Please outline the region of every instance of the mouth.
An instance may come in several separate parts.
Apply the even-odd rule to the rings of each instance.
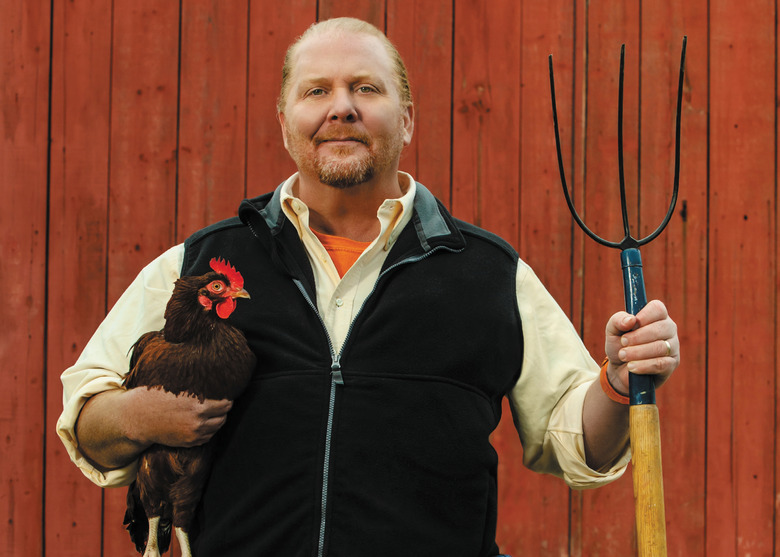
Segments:
[[[317,140],[318,145],[325,143],[335,144],[340,145],[355,144],[359,144],[368,145],[366,141],[360,138],[350,137],[326,138]]]
[[[370,138],[361,133],[353,134],[354,130],[340,129],[342,130],[332,129],[317,135],[314,138],[316,145],[326,143],[347,145],[348,144],[355,144],[357,143],[369,146],[371,142]]]

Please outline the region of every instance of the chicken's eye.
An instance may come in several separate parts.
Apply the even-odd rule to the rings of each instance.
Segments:
[[[213,293],[218,294],[224,291],[225,287],[225,284],[221,281],[213,281],[208,285],[207,289]]]

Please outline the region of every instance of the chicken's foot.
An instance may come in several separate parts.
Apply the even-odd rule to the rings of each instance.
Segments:
[[[158,528],[160,520],[160,516],[149,518],[149,530],[145,552],[143,557],[161,557],[158,544]]]
[[[183,528],[179,527],[175,527],[175,534],[178,541],[181,552],[181,557],[192,557],[188,534]]]

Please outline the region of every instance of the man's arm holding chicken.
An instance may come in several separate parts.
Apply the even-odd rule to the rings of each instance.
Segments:
[[[136,460],[141,453],[153,444],[159,444],[177,447],[190,447],[204,444],[223,426],[233,401],[206,399],[202,401],[193,396],[176,395],[162,390],[141,387],[132,389],[113,389],[91,397],[81,411],[77,424],[77,434],[80,447],[85,456],[104,471],[123,467]]]

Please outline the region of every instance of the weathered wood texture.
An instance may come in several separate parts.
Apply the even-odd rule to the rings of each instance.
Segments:
[[[680,201],[668,231],[643,250],[648,296],[665,299],[680,328],[684,365],[659,393],[669,555],[778,555],[778,386],[777,159],[777,5],[768,0],[731,4],[722,0],[642,3],[607,1],[335,0],[158,2],[153,0],[53,0],[49,2],[0,2],[0,132],[0,181],[5,203],[0,223],[5,332],[0,347],[0,555],[134,555],[121,525],[124,491],[94,488],[70,463],[53,430],[61,405],[60,372],[72,363],[107,310],[146,262],[206,223],[233,215],[241,198],[269,191],[294,170],[281,142],[275,112],[282,56],[288,44],[318,18],[353,14],[384,28],[408,63],[416,109],[415,137],[401,163],[461,217],[502,235],[520,251],[572,319],[597,359],[602,353],[604,322],[623,304],[618,253],[595,245],[573,226],[561,194],[551,124],[547,56],[553,53],[567,176],[577,205],[597,233],[618,238],[616,115],[619,51],[626,44],[625,111],[626,176],[631,216],[638,232],[646,236],[663,217],[672,183],[674,108],[681,39],[688,35]],[[635,551],[631,474],[598,491],[570,492],[561,481],[526,471],[507,406],[504,420],[492,439],[500,457],[498,540],[503,550],[516,556],[626,556]]]
[[[15,2],[0,5],[0,135],[0,182],[4,199],[0,228],[2,247],[0,254],[0,275],[6,284],[0,317],[7,327],[0,342],[0,453],[0,551],[4,554],[39,555],[43,548],[43,512],[46,428],[45,393],[47,298],[47,181],[50,43],[50,11],[38,4]]]
[[[47,490],[43,500],[45,517],[44,542],[46,553],[70,556],[102,554],[101,537],[94,535],[102,526],[102,492],[83,489],[84,476],[71,465],[67,454],[53,432],[62,404],[62,391],[57,385],[63,366],[67,367],[80,352],[94,329],[93,323],[106,313],[106,285],[108,269],[109,201],[110,137],[111,36],[112,20],[110,7],[99,1],[76,3],[58,2],[52,14],[50,125],[51,154],[49,169],[49,231],[48,276],[57,278],[48,284],[47,355],[46,486],[57,486]]]

